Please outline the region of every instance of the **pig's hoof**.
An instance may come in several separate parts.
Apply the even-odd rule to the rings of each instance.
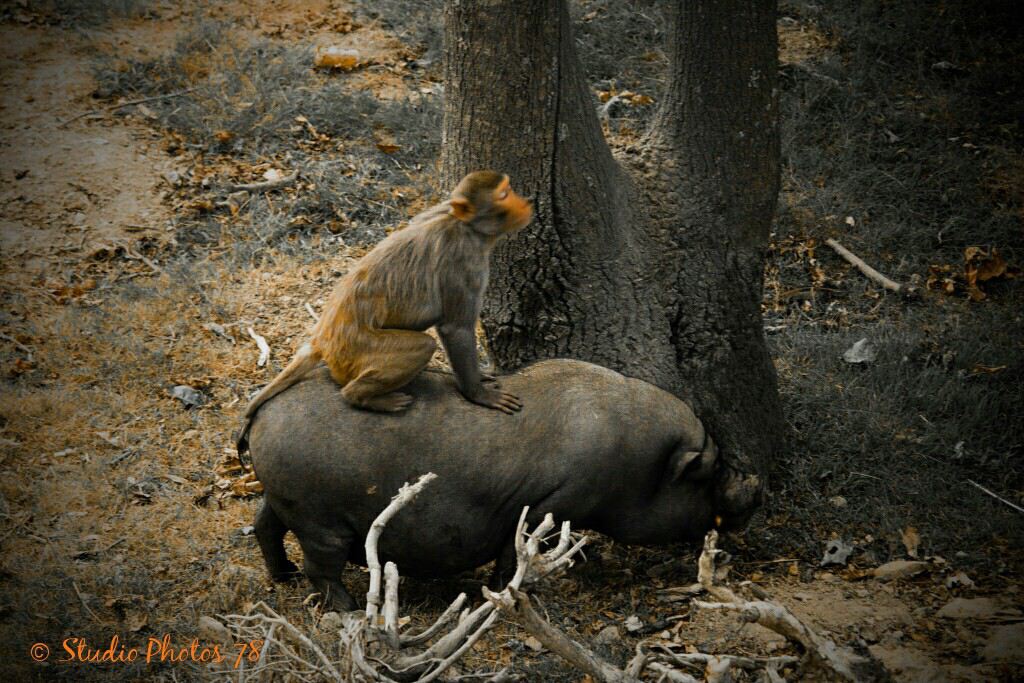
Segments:
[[[321,599],[322,605],[325,609],[340,612],[348,612],[357,610],[358,607],[355,601],[347,591],[339,585],[337,588],[333,587],[326,588],[321,591]]]
[[[413,396],[400,392],[393,392],[386,394],[365,399],[360,402],[360,407],[381,412],[399,412],[408,408],[413,403]]]
[[[271,574],[272,581],[279,583],[285,583],[294,580],[299,577],[301,573],[297,566],[288,560],[287,564]]]

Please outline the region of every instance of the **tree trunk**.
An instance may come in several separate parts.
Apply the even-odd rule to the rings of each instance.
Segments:
[[[671,75],[653,124],[641,143],[614,157],[605,141],[595,111],[596,102],[576,54],[566,0],[535,0],[491,3],[449,0],[445,11],[446,51],[442,182],[449,188],[467,171],[487,167],[510,174],[515,189],[534,199],[538,215],[528,228],[499,247],[493,259],[491,283],[482,318],[491,353],[499,366],[509,370],[540,358],[571,357],[594,362],[656,384],[690,401],[735,467],[764,474],[776,452],[784,429],[773,368],[765,344],[760,311],[764,254],[779,183],[776,94],[775,0],[686,1],[677,4],[668,33]]]

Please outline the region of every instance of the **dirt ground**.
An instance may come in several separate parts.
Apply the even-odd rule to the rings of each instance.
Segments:
[[[0,372],[0,667],[17,680],[206,680],[215,676],[194,663],[61,663],[61,642],[74,637],[105,649],[113,636],[134,647],[167,636],[182,647],[198,636],[199,617],[241,612],[260,599],[322,639],[308,583],[270,584],[250,528],[260,488],[233,453],[231,434],[248,395],[287,361],[336,278],[378,237],[427,205],[435,139],[411,126],[435,122],[439,74],[430,38],[360,8],[330,1],[265,3],[228,0],[212,3],[60,4],[12,3],[0,11],[0,197]],[[833,465],[824,446],[788,467],[793,477],[822,482],[805,489],[785,487],[749,531],[729,541],[733,583],[750,581],[834,639],[875,655],[898,681],[1018,680],[1024,670],[1024,598],[1021,594],[1021,515],[965,482],[934,493],[934,510],[896,494],[874,498],[856,485],[834,490],[828,473],[858,469],[856,463]],[[810,210],[795,175],[787,183],[764,305],[795,437],[810,451],[808,432],[829,432],[828,412],[812,410],[802,381],[853,394],[873,380],[818,371],[859,336],[866,323],[883,347],[902,321],[933,338],[961,330],[981,347],[958,380],[991,381],[977,395],[1020,391],[1022,343],[975,330],[1022,329],[1020,282],[990,282],[987,309],[971,301],[961,270],[928,269],[938,258],[900,261],[882,235],[854,230],[843,208]],[[538,592],[551,620],[581,641],[616,626],[597,651],[622,664],[642,633],[710,652],[780,654],[791,648],[765,630],[692,609],[665,589],[695,581],[694,548],[629,548],[598,540],[586,563]],[[808,233],[784,233],[802,222],[851,227],[855,250],[886,254],[883,266],[938,280],[922,314],[873,290]],[[465,658],[463,670],[513,667],[524,680],[582,680],[581,675],[504,622]],[[836,36],[794,10],[779,24],[783,67],[806,77],[858,36]],[[293,66],[311,76],[308,92],[333,93],[355,109],[347,134],[287,99],[280,115],[260,103]],[[461,590],[478,596],[483,574],[403,585],[403,613],[426,623]],[[994,197],[1022,220],[1019,137],[991,153],[1004,161],[991,167]],[[934,438],[951,454],[981,442],[934,434],[922,422],[914,432],[889,424],[887,448],[928,450]],[[303,165],[303,183],[262,198],[234,196],[225,186],[265,178]],[[349,73],[312,75],[314,50],[328,44],[359,50],[361,67]],[[229,91],[232,111],[210,114],[216,102],[187,93],[126,106],[132,100],[202,87]],[[859,550],[847,566],[817,566],[829,538],[843,538]],[[911,558],[925,563],[915,575],[882,581],[870,571],[889,560]],[[118,91],[139,73],[156,80],[191,70],[178,89]],[[1012,397],[988,410],[1018,440],[1021,401]],[[208,80],[228,63],[244,64],[252,44],[272,57],[211,86]],[[207,52],[182,52],[195,28],[213,22],[221,29]],[[607,4],[578,2],[584,47]],[[960,481],[1008,468],[993,463],[948,465]],[[1019,506],[1023,500],[1018,469],[992,488]],[[272,362],[261,368],[249,328],[269,340]],[[345,577],[356,596],[367,588],[364,571],[349,567]],[[172,394],[179,385],[199,391],[202,404],[190,407]],[[859,513],[892,502],[886,527]],[[608,131],[615,142],[634,135],[628,116]],[[923,365],[942,370],[944,350],[927,348]],[[1000,241],[1009,264],[1020,266],[1024,252]],[[942,507],[963,498],[964,517],[947,516]],[[820,344],[815,334],[837,327],[850,331]],[[1008,458],[1021,456],[1019,440],[998,445]],[[858,455],[835,449],[837,462],[869,457],[867,445]],[[32,661],[36,642],[52,650],[48,661]],[[639,634],[624,628],[633,615],[645,625]],[[401,108],[418,97],[413,124]],[[818,189],[842,185],[844,178],[822,178]],[[861,484],[890,474],[869,468]],[[957,296],[942,300],[943,277]],[[843,429],[860,430],[852,413]],[[843,299],[853,289],[860,304]]]

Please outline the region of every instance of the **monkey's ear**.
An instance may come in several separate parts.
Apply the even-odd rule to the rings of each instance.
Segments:
[[[473,218],[475,211],[470,201],[461,195],[453,195],[450,201],[451,212],[457,219],[463,222],[468,222]]]

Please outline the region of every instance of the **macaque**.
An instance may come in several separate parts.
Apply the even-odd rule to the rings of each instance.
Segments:
[[[476,171],[464,177],[447,200],[415,216],[407,228],[392,233],[365,256],[340,280],[311,335],[286,368],[251,401],[244,416],[248,420],[263,403],[294,384],[324,360],[346,403],[359,408],[393,413],[409,408],[413,397],[399,390],[424,369],[436,350],[436,341],[423,331],[434,326],[443,344],[460,393],[471,402],[509,414],[519,411],[523,405],[518,397],[483,384],[477,358],[475,329],[489,274],[489,255],[500,236],[523,229],[532,219],[532,204],[511,190],[508,176],[491,171]]]

